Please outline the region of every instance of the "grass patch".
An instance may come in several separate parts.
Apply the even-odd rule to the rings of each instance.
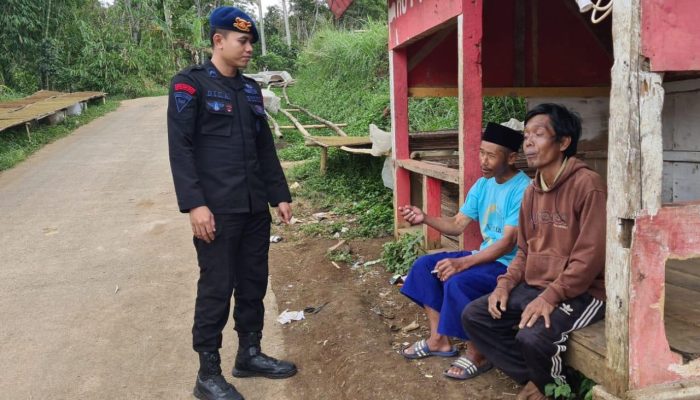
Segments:
[[[108,98],[104,104],[95,105],[91,105],[79,116],[68,117],[61,123],[54,126],[42,125],[31,128],[31,134],[28,138],[24,127],[0,132],[0,171],[11,168],[45,145],[65,136],[66,136],[79,127],[86,124],[94,119],[117,109],[122,98]]]
[[[319,173],[319,160],[315,159],[291,169],[288,174],[288,182],[301,182],[301,187],[294,193],[309,200],[314,207],[344,215],[355,220],[343,237],[381,237],[390,234],[393,229],[392,191],[384,186],[381,179],[381,171],[383,164],[383,159],[371,157],[355,156],[331,148],[330,152],[326,176]],[[313,236],[330,235],[340,230],[342,225],[311,224],[302,229],[305,233]]]

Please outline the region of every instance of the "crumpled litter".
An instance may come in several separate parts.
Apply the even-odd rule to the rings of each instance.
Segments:
[[[281,324],[285,324],[289,323],[293,321],[297,321],[305,319],[304,312],[305,311],[291,311],[285,310],[278,316],[277,321]]]
[[[275,235],[271,236],[270,237],[270,243],[277,243],[281,241],[282,239],[282,237]]]

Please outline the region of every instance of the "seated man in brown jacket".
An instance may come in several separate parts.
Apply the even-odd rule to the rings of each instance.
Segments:
[[[527,113],[524,133],[525,139],[523,146],[529,167],[537,168],[536,176],[525,192],[519,216],[517,253],[505,274],[501,275],[493,293],[470,303],[462,313],[462,323],[473,343],[487,359],[519,383],[526,384],[516,399],[544,399],[544,387],[550,383],[566,383],[562,359],[569,333],[602,319],[605,307],[604,270],[606,226],[606,187],[601,177],[584,163],[574,157],[581,132],[581,125],[579,117],[560,105],[541,104]]]

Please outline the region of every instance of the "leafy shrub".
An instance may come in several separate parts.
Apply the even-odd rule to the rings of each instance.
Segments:
[[[420,255],[425,253],[422,246],[423,242],[423,236],[419,233],[410,233],[401,236],[397,241],[388,242],[383,245],[382,260],[389,272],[397,273],[403,275],[407,273],[412,265]]]

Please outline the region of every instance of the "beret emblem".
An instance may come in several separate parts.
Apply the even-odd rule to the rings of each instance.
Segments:
[[[239,30],[243,32],[250,32],[251,22],[245,20],[239,17],[236,17],[235,21],[233,24],[234,27]]]

